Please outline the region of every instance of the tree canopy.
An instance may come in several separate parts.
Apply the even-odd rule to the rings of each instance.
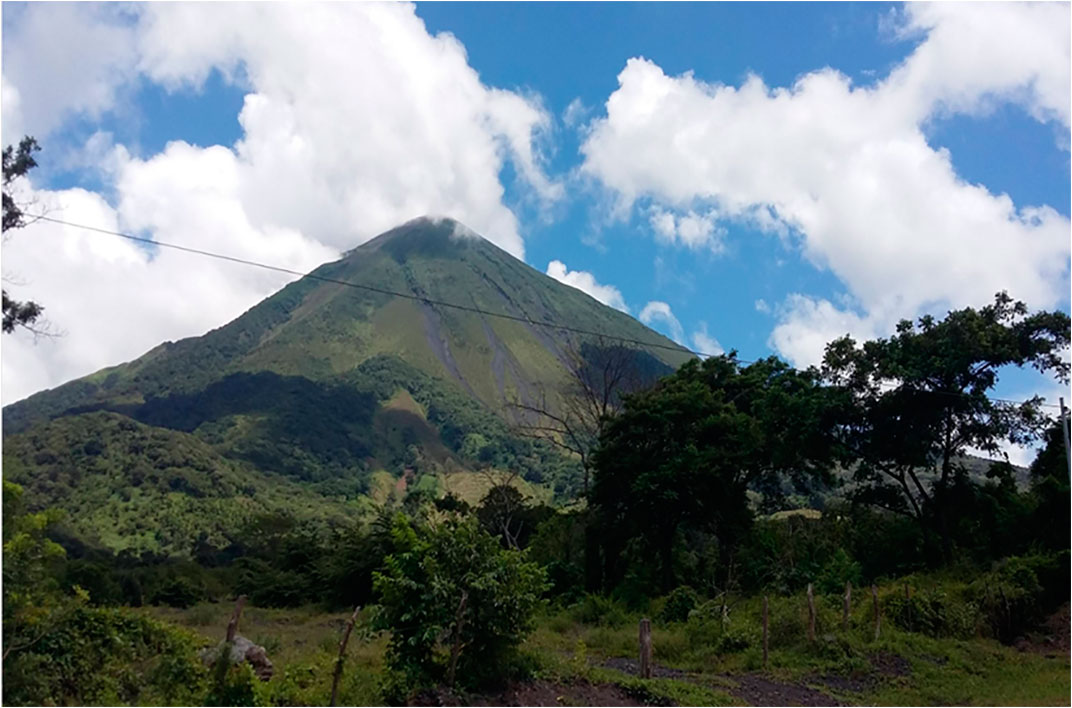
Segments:
[[[1038,439],[1049,422],[1037,396],[1023,403],[1005,402],[989,397],[1004,366],[1030,367],[1068,383],[1069,365],[1062,355],[1069,345],[1069,316],[1061,311],[1029,313],[1026,306],[1002,292],[986,308],[953,310],[941,322],[928,315],[915,322],[901,321],[894,336],[858,344],[849,336],[829,343],[822,368],[826,379],[852,397],[852,414],[841,428],[841,438],[853,462],[858,499],[915,518],[939,545],[946,559],[952,551],[952,527],[957,511],[953,492],[966,481],[963,457],[970,449],[1000,455],[1004,443],[1024,444]]]

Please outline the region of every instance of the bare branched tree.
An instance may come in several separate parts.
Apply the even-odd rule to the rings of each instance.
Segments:
[[[571,346],[566,353],[568,381],[562,390],[549,397],[543,388],[537,401],[516,400],[507,406],[517,414],[516,428],[518,433],[527,437],[546,440],[579,459],[583,473],[583,492],[587,497],[591,472],[591,460],[605,423],[620,405],[622,395],[638,390],[646,383],[638,361],[638,348],[600,339],[580,346]]]
[[[514,471],[505,471],[488,467],[480,472],[490,485],[477,513],[481,521],[491,531],[501,534],[508,547],[514,549],[520,549],[518,541],[523,529],[523,521],[519,514],[525,506],[525,498],[517,488],[518,473]]]

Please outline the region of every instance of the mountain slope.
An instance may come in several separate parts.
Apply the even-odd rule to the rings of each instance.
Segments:
[[[195,393],[228,375],[243,372],[265,372],[323,382],[354,371],[361,363],[380,355],[394,356],[434,378],[449,381],[498,415],[511,400],[535,400],[539,387],[554,392],[565,382],[570,354],[581,349],[583,338],[560,330],[474,313],[305,277],[289,285],[228,324],[199,337],[162,344],[136,360],[35,395],[4,409],[5,432],[17,432],[74,408],[138,404],[170,395]],[[466,228],[449,220],[417,219],[382,235],[314,271],[315,276],[508,315],[542,323],[553,323],[656,344],[637,355],[653,373],[665,373],[692,356],[669,340],[631,318],[527,266],[478,236],[460,236]]]
[[[24,486],[28,508],[57,507],[65,511],[67,528],[88,543],[118,551],[188,554],[198,538],[219,548],[239,539],[245,525],[258,515],[275,511],[300,519],[341,520],[355,517],[360,509],[340,498],[318,494],[286,478],[269,476],[218,454],[211,446],[188,434],[144,425],[116,413],[99,412],[65,417],[5,439],[3,453],[4,479]]]
[[[632,318],[538,272],[452,221],[419,219],[383,234],[280,290],[228,324],[197,337],[161,344],[137,359],[29,397],[3,409],[5,442],[5,466],[18,467],[24,479],[76,469],[88,459],[77,451],[115,440],[115,419],[100,415],[105,410],[160,433],[158,447],[198,445],[222,474],[258,474],[275,489],[284,481],[299,485],[302,494],[352,500],[368,492],[372,475],[381,471],[416,482],[489,466],[516,471],[531,483],[547,485],[559,498],[570,498],[579,486],[577,465],[545,441],[524,440],[512,428],[516,402],[557,404],[578,357],[594,366],[601,351],[622,346],[617,338],[636,339],[656,346],[628,349],[640,381],[667,373],[692,355]],[[131,482],[110,466],[90,486],[106,496],[72,510],[87,531],[101,528],[98,509],[129,516],[130,503],[116,507],[113,497]],[[34,505],[67,505],[84,492],[34,482]],[[40,467],[38,450],[26,441],[44,439],[57,467]],[[127,449],[117,457],[134,466],[156,464],[138,452],[143,446]],[[587,337],[536,323],[560,324],[609,337]],[[224,510],[198,501],[195,516]],[[114,535],[105,545],[121,549],[126,542]],[[203,498],[231,497],[215,488]],[[505,314],[515,319],[490,316],[479,311]]]

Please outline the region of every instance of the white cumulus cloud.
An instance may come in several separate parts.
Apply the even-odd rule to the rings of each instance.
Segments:
[[[651,226],[660,240],[681,241],[679,214],[717,212],[721,220],[741,220],[794,239],[812,265],[832,271],[845,286],[849,299],[840,306],[802,293],[788,299],[770,342],[796,364],[815,363],[823,338],[848,332],[888,333],[898,319],[950,307],[985,304],[1001,289],[1037,308],[1067,301],[1070,251],[1070,220],[1047,205],[1024,205],[958,177],[949,152],[929,146],[921,126],[930,118],[955,112],[979,114],[1001,101],[1017,102],[1037,118],[1069,126],[1069,8],[1067,4],[907,5],[901,28],[926,35],[907,59],[874,87],[855,87],[847,76],[829,68],[803,75],[790,87],[770,87],[753,74],[739,86],[703,83],[689,73],[671,77],[649,59],[630,59],[619,76],[619,88],[605,101],[606,116],[592,122],[583,147],[583,172],[599,181],[617,200],[619,213],[628,213],[637,201],[646,202]]]
[[[649,218],[650,223],[659,241],[668,244],[678,243],[694,250],[705,248],[715,252],[722,250],[722,240],[725,230],[717,224],[717,212],[712,209],[703,214],[688,210],[678,216],[657,206],[652,208]]]
[[[546,274],[558,281],[582,291],[603,304],[627,313],[629,312],[621,292],[614,286],[600,284],[591,273],[584,271],[570,271],[562,261],[552,260],[547,267]]]
[[[518,217],[505,203],[500,173],[509,162],[535,205],[549,206],[562,196],[562,186],[545,173],[543,152],[552,120],[537,96],[487,86],[468,63],[464,46],[449,33],[430,35],[410,4],[322,4],[194,3],[107,5],[45,3],[4,9],[3,116],[5,142],[29,131],[40,138],[46,150],[70,119],[93,119],[107,113],[137,115],[128,100],[140,82],[155,82],[171,90],[197,90],[214,69],[246,93],[238,119],[243,131],[236,145],[199,147],[174,141],[158,154],[138,157],[100,132],[76,155],[47,157],[70,162],[97,156],[111,207],[101,196],[84,191],[36,192],[58,218],[123,230],[305,271],[413,217],[428,214],[455,217],[517,257],[525,255]],[[34,343],[24,335],[5,337],[3,351],[4,403],[138,355],[163,340],[196,334],[223,324],[281,286],[286,277],[162,251],[152,255],[120,241],[101,253],[98,238],[51,225],[37,224],[16,234],[4,247],[4,271],[15,270],[26,284],[19,292],[44,304],[50,321],[68,336]]]
[[[692,339],[693,349],[703,356],[717,356],[723,354],[725,350],[716,338],[709,334],[706,322],[701,321],[698,329],[692,333]]]
[[[639,317],[641,322],[652,327],[662,324],[666,329],[671,339],[680,344],[685,344],[684,330],[680,322],[673,313],[669,304],[661,301],[649,301],[640,312]]]

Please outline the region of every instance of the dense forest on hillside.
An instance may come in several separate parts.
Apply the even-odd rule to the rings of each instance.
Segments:
[[[372,358],[353,371],[347,387],[291,388],[278,374],[224,378],[221,389],[134,402],[129,409],[72,414],[4,440],[4,703],[189,703],[230,704],[323,702],[337,634],[328,634],[315,687],[288,670],[266,682],[220,658],[209,670],[196,657],[197,636],[162,621],[164,607],[195,610],[244,595],[255,608],[316,608],[325,614],[359,607],[357,641],[377,650],[342,689],[350,701],[422,702],[446,685],[461,695],[552,674],[593,682],[583,640],[573,647],[568,671],[541,649],[558,626],[580,627],[608,661],[635,651],[635,638],[614,645],[614,629],[641,612],[660,626],[655,655],[687,666],[756,668],[758,599],[771,598],[777,665],[784,671],[872,672],[889,652],[967,652],[971,641],[1011,644],[1028,636],[1069,598],[1069,474],[1061,427],[1037,399],[1014,405],[989,397],[1003,366],[1031,366],[1068,383],[1069,317],[1059,312],[1033,313],[1001,293],[990,306],[902,324],[893,337],[862,343],[846,338],[830,343],[822,367],[797,371],[775,357],[745,364],[733,354],[691,361],[645,388],[604,392],[599,416],[570,418],[568,408],[548,412],[548,425],[511,426],[396,358]],[[438,458],[414,443],[415,427],[402,427],[393,453],[404,483],[377,497],[373,475],[347,458],[317,458],[320,441],[339,426],[386,425],[384,403],[430,427],[445,447]],[[969,463],[967,452],[1040,439],[1042,448],[1024,480],[1009,463]],[[669,688],[618,681],[646,701],[721,701],[711,688]],[[874,599],[886,622],[881,643],[864,597],[839,625],[834,614],[847,587],[881,586]],[[488,480],[475,497],[441,487],[452,459],[469,460]],[[819,597],[823,640],[806,641],[797,598],[807,589]],[[292,410],[261,415],[258,401],[285,389],[298,401]],[[600,378],[591,366],[570,391],[582,398]],[[251,424],[277,431],[254,438],[267,447],[243,446]],[[303,473],[302,455],[318,460],[319,479]],[[272,476],[252,472],[274,458],[281,467]],[[581,491],[579,462],[592,477],[587,495]],[[555,495],[533,496],[534,485],[552,485]]]

